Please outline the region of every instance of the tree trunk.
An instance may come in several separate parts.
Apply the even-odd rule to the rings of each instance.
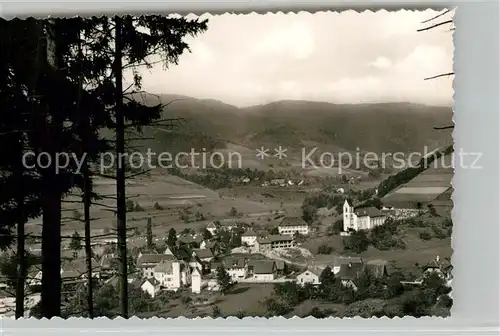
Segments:
[[[128,293],[127,270],[126,228],[126,206],[125,183],[125,178],[124,155],[125,151],[123,103],[122,62],[122,20],[119,16],[115,16],[115,47],[114,74],[116,79],[115,88],[115,94],[116,104],[115,108],[116,124],[116,160],[117,164],[116,173],[117,203],[117,236],[119,267],[120,289],[120,313],[123,318],[128,318]]]
[[[15,318],[18,319],[24,316],[25,280],[26,271],[25,248],[25,223],[23,211],[24,203],[24,197],[22,189],[21,187],[17,192],[17,199],[16,201],[18,214],[17,225],[17,268],[16,291],[16,299]],[[16,174],[19,182],[18,185],[22,187],[22,177],[24,169],[22,162],[22,156],[19,157],[19,165],[14,173]],[[23,140],[21,135],[19,142],[19,153],[23,154]]]
[[[91,242],[90,219],[90,208],[91,204],[90,185],[90,175],[88,165],[85,161],[83,169],[84,187],[83,193],[84,201],[84,212],[85,248],[88,284],[87,282],[88,289],[87,298],[88,314],[88,318],[93,318],[93,289],[92,266],[92,255]]]
[[[90,217],[91,197],[91,179],[89,165],[85,158],[82,166],[83,186],[84,221],[84,235],[86,260],[87,282],[88,289],[87,296],[87,310],[89,318],[94,318],[93,301],[92,255],[91,240],[91,227],[90,229],[91,221]],[[83,115],[81,122],[85,125],[82,136],[83,142],[83,148],[86,149],[88,142],[88,134],[91,130],[91,121],[89,115]],[[80,106],[81,95],[83,91],[83,75],[84,69],[80,67],[79,89],[78,106]],[[83,61],[82,44],[80,39],[78,46],[78,55],[80,59],[80,63],[83,67]],[[88,113],[85,110],[83,113]]]
[[[41,299],[42,315],[48,319],[61,316],[61,222],[62,196],[59,176],[55,171],[55,167],[51,165],[42,172],[43,189],[41,194],[42,204],[42,272]],[[41,123],[35,126],[39,128],[41,136],[40,140],[42,149],[48,153],[54,163],[56,154],[61,145],[56,137],[58,133],[62,128],[62,123],[54,118],[49,125],[46,114],[38,117]],[[42,29],[42,36],[45,35],[44,43],[40,43],[40,65],[46,72],[50,67],[55,74],[60,63],[57,53],[56,47],[52,38],[52,23],[48,21],[46,34],[43,29],[44,22],[39,22]]]
[[[42,269],[41,302],[42,312],[43,316],[49,319],[53,317],[57,317],[61,315],[61,228],[61,194],[58,188],[58,182],[56,178],[49,173],[44,176],[45,184],[42,193],[42,210],[43,214],[42,221]]]

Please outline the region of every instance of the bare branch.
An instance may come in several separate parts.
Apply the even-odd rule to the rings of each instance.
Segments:
[[[151,172],[151,169],[147,169],[149,170],[141,171],[137,173],[131,174],[133,175],[126,176],[126,179],[128,179],[141,175],[148,174],[146,173]]]
[[[427,23],[436,19],[451,12],[452,10],[450,9],[448,9],[443,12],[435,16],[434,17],[421,22],[422,23]]]
[[[454,72],[449,72],[451,73],[447,73],[434,76],[423,79],[425,80],[429,80],[438,78],[443,77],[451,76],[454,75]]]
[[[434,127],[435,130],[439,130],[452,129],[454,128],[454,125],[449,125],[451,126]]]
[[[437,27],[447,24],[449,24],[453,23],[453,20],[448,20],[441,22],[428,27],[422,28],[423,29],[418,29],[417,32],[420,32],[430,30]]]

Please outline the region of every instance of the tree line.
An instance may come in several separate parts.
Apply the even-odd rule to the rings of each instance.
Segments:
[[[127,229],[125,180],[143,172],[130,173],[123,156],[134,147],[129,143],[135,137],[140,140],[142,127],[155,124],[172,125],[173,119],[162,119],[164,104],[150,105],[131,96],[142,91],[142,80],[139,70],[141,66],[150,67],[157,61],[167,65],[177,63],[180,55],[190,49],[184,37],[197,35],[207,30],[207,21],[156,15],[145,16],[101,17],[40,20],[33,19],[0,20],[0,100],[2,117],[0,121],[0,216],[0,246],[3,250],[14,249],[16,310],[15,318],[24,317],[25,283],[28,267],[25,242],[28,238],[41,240],[41,316],[48,318],[61,316],[61,240],[72,238],[62,235],[61,225],[68,220],[77,220],[83,224],[88,277],[86,315],[91,318],[95,316],[91,258],[91,206],[106,197],[116,200],[116,206],[111,209],[117,216],[116,232],[118,251],[120,286],[118,295],[120,316],[128,319],[127,252],[126,243]],[[55,162],[58,153],[66,153],[85,160],[80,168],[74,161],[56,171],[54,165],[37,165],[35,158],[27,159],[26,152],[44,153],[46,159]],[[65,196],[77,191],[84,209],[83,218],[72,218],[64,213]],[[98,176],[116,179],[116,196],[98,195],[94,192],[94,181]],[[115,151],[117,161],[112,171],[104,176],[95,168],[102,152]],[[29,220],[41,217],[41,235],[27,234],[26,226]],[[123,76],[127,72],[133,73],[133,83],[125,88]],[[113,136],[106,138],[101,135],[103,130],[112,131]]]

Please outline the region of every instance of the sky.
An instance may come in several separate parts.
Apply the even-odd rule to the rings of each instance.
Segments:
[[[265,14],[202,16],[208,19],[208,30],[195,38],[186,38],[192,52],[181,55],[178,65],[172,65],[166,70],[160,64],[149,70],[142,71],[144,89],[152,93],[180,94],[203,99],[215,99],[240,107],[262,104],[285,99],[322,101],[336,103],[404,102],[421,103],[431,105],[452,105],[452,78],[446,77],[428,81],[423,78],[453,71],[453,48],[452,33],[449,26],[442,26],[432,30],[421,32],[416,30],[430,25],[421,22],[439,14],[434,10],[389,12],[385,11],[359,13],[352,11],[338,13],[326,12],[315,13]]]

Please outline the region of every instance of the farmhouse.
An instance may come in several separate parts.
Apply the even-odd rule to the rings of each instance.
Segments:
[[[257,234],[251,229],[249,229],[241,236],[241,240],[243,244],[245,244],[249,246],[254,246],[257,238]]]
[[[318,285],[322,282],[320,282],[321,269],[317,268],[310,268],[308,269],[297,276],[297,284],[302,285],[309,284],[307,283],[314,285]]]
[[[334,259],[332,267],[332,272],[335,274],[339,273],[340,269],[341,269],[342,265],[354,265],[352,264],[359,265],[363,265],[363,260],[359,257],[343,257],[341,256]]]
[[[211,250],[207,248],[203,249],[198,249],[193,251],[193,254],[201,261],[205,263],[207,263],[213,260],[214,256]]]
[[[202,235],[194,235],[196,236],[188,235],[182,235],[178,237],[178,243],[182,245],[183,244],[193,247],[199,247],[200,245],[203,241],[204,240]]]
[[[221,225],[220,222],[216,221],[209,223],[206,227],[207,230],[213,235],[215,235],[218,230],[221,229]]]
[[[448,280],[451,278],[451,274],[452,266],[448,261],[442,261],[439,256],[435,256],[437,257],[429,263],[424,266],[423,269],[423,276],[427,276],[433,273],[437,274],[438,275],[442,278]]]
[[[254,279],[257,281],[270,281],[274,280],[277,272],[276,265],[273,260],[253,260],[252,263],[251,271]]]
[[[339,272],[335,275],[341,280],[342,285],[346,287],[350,287],[355,290],[357,290],[356,282],[357,278],[361,275],[364,270],[364,265],[359,263],[355,264],[345,264],[341,265]]]
[[[145,278],[149,278],[154,277],[154,268],[162,261],[172,261],[177,260],[174,255],[166,254],[145,254],[143,255],[139,255],[137,262],[137,266],[142,272],[142,276]]]
[[[168,290],[178,290],[182,285],[186,285],[190,282],[191,278],[190,270],[189,266],[185,263],[181,261],[173,260],[163,260],[153,268],[153,275],[156,280],[160,283],[160,285]]]
[[[343,212],[343,228],[345,232],[349,231],[368,230],[372,229],[377,226],[384,224],[385,220],[387,219],[387,215],[382,212],[375,207],[361,208],[355,210],[353,206],[346,200],[344,203]]]
[[[223,262],[222,263],[226,271],[230,276],[232,280],[243,279],[247,277],[248,273],[248,268],[246,260],[243,258],[230,258],[223,260]]]
[[[150,278],[144,280],[140,287],[143,291],[147,293],[153,298],[154,298],[157,293],[161,290],[160,283],[154,278]]]
[[[214,241],[210,241],[204,240],[200,245],[200,249],[208,249],[213,252],[214,254],[217,248],[217,243]]]
[[[263,238],[258,238],[255,243],[256,249],[258,251],[263,251],[282,248],[289,248],[295,246],[295,242],[293,237],[289,235],[273,235]]]
[[[199,258],[195,252],[193,252],[191,257],[189,261],[189,265],[192,269],[197,268],[203,269],[203,263],[200,258]]]
[[[307,235],[309,232],[309,226],[302,218],[298,217],[284,217],[278,227],[279,233],[282,234],[292,235],[296,233],[297,232],[302,235]]]

